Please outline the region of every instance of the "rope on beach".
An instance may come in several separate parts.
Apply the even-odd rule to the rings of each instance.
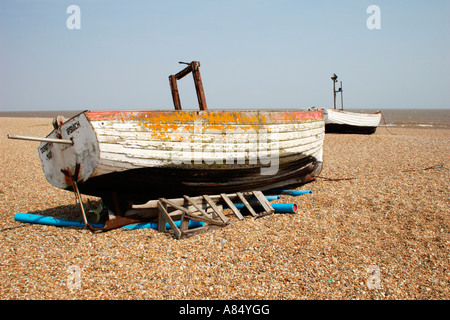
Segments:
[[[439,165],[435,165],[425,168],[414,169],[402,170],[398,172],[407,172],[422,171],[434,169],[439,170],[443,169],[450,170],[450,169],[446,167],[442,164],[437,164]],[[323,179],[325,181],[330,181],[334,182],[345,181],[354,180],[359,178],[361,177],[343,178],[331,178],[319,176],[315,178]],[[391,173],[391,171],[387,172],[381,173],[375,174],[371,177],[372,176],[366,176],[364,177],[371,178],[372,178],[380,175],[384,175],[388,173]]]
[[[397,135],[397,134],[392,132],[388,129],[386,121],[383,113],[380,111],[382,120],[384,124],[384,128],[391,134],[393,135]]]
[[[443,169],[450,170],[449,168],[447,168],[443,165],[437,165],[433,166],[421,169],[415,169],[403,170],[399,172],[406,172],[417,171],[424,170],[439,169],[437,170]]]
[[[322,180],[328,181],[332,181],[334,182],[348,180],[353,180],[358,178],[330,178],[319,176],[315,178],[317,178],[324,179]]]
[[[9,227],[2,229],[0,229],[0,232],[3,232],[16,229],[19,228],[26,227],[30,225],[31,224],[22,224],[24,225],[12,226],[14,227]]]

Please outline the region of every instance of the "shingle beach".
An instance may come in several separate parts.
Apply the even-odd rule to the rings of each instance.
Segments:
[[[325,138],[323,171],[318,179],[297,189],[312,190],[312,194],[295,197],[284,195],[276,202],[296,202],[300,208],[296,214],[275,214],[258,219],[247,217],[242,221],[235,219],[226,227],[178,241],[169,233],[164,234],[152,229],[131,230],[117,229],[109,232],[94,234],[87,229],[57,227],[22,223],[13,219],[16,212],[29,212],[61,217],[81,218],[73,193],[55,188],[48,183],[43,173],[37,151],[38,142],[7,140],[7,133],[45,137],[52,129],[51,118],[0,118],[0,299],[265,299],[285,300],[322,299],[393,299],[450,299],[449,243],[450,217],[450,129],[379,127],[374,135],[327,134]],[[79,273],[79,283],[73,284],[73,269]],[[97,199],[82,195],[85,201]]]

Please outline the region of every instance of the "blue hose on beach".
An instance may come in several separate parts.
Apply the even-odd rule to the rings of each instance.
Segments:
[[[85,226],[84,222],[77,221],[61,218],[57,218],[53,217],[27,213],[22,213],[18,212],[20,213],[16,213],[14,218],[16,221],[28,223],[47,225],[61,227],[75,227],[84,228]],[[145,229],[149,228],[157,230],[159,225],[156,223],[140,223],[138,224],[132,224],[121,227],[123,229]],[[205,223],[191,220],[189,222],[189,228],[201,227]],[[91,224],[92,227],[97,228],[101,228],[105,226],[102,224]],[[175,226],[180,227],[180,221],[175,221]],[[166,229],[171,229],[171,227],[167,222]]]
[[[272,201],[277,200],[281,198],[279,195],[268,195],[264,197],[269,201]],[[253,198],[249,198],[248,201],[257,201],[259,200],[255,197],[251,197]]]
[[[272,190],[267,193],[278,194],[282,194],[294,196],[299,196],[305,194],[312,194],[312,191],[310,190]]]
[[[273,203],[271,204],[275,211],[273,212],[278,213],[296,213],[298,209],[298,207],[296,203]],[[245,205],[243,204],[235,204],[236,208],[240,209],[244,208]],[[258,204],[255,206],[263,208],[262,207],[262,206]]]

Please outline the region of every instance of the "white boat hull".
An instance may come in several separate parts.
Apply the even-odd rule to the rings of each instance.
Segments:
[[[380,122],[381,118],[381,112],[371,113],[359,113],[340,110],[332,109],[324,109],[325,129],[327,133],[331,132],[344,133],[350,133],[371,134],[375,132]]]
[[[322,164],[322,148],[324,136],[324,123],[322,112],[297,111],[245,111],[216,111],[107,111],[103,112],[84,112],[64,122],[58,130],[54,130],[48,137],[74,140],[74,146],[46,143],[41,143],[39,153],[46,178],[54,186],[65,190],[73,187],[61,170],[75,172],[77,163],[80,168],[76,179],[82,193],[105,197],[112,192],[124,194],[128,200],[137,195],[153,199],[161,196],[174,197],[186,194],[231,192],[251,190],[260,190],[308,182],[320,172]]]

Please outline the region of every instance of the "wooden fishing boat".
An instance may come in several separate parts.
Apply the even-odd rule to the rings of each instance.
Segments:
[[[165,228],[164,218],[170,222],[179,213],[185,229],[185,215],[195,220],[190,211],[166,199],[171,198],[189,202],[198,210],[199,206],[209,205],[220,218],[220,213],[209,196],[223,199],[228,206],[231,196],[242,197],[259,195],[259,202],[264,205],[265,199],[261,191],[297,186],[314,180],[322,168],[322,150],[325,127],[322,110],[208,111],[200,74],[198,61],[191,61],[183,71],[169,77],[175,111],[84,111],[67,120],[58,115],[53,123],[54,130],[45,138],[8,135],[9,138],[41,141],[38,150],[44,173],[49,183],[58,188],[74,191],[82,213],[85,225],[93,231],[106,231],[145,219],[158,218],[158,228]],[[81,193],[101,197],[104,205],[108,208],[109,219],[103,228],[94,228],[89,224],[82,202]],[[182,111],[177,82],[189,73],[193,75],[200,111]],[[207,202],[192,203],[188,196],[199,196]],[[176,210],[169,214],[163,207],[170,204]],[[150,204],[155,198],[158,203],[157,208]],[[209,223],[218,224],[208,218]],[[266,208],[266,213],[274,212]]]
[[[371,134],[375,133],[381,119],[381,112],[369,113],[360,113],[334,109],[324,109],[325,131],[327,133],[343,133],[366,134]]]
[[[340,81],[340,86],[337,90],[335,85],[337,82],[338,76],[334,73],[331,78],[333,82],[333,93],[334,109],[329,108],[327,109],[323,109],[325,124],[325,133],[343,133],[366,134],[374,134],[381,120],[381,113],[380,111],[373,113],[361,113],[344,111],[342,81]],[[337,92],[341,97],[341,110],[337,109],[336,98]]]
[[[218,194],[225,192],[237,192],[251,190],[264,190],[299,185],[310,181],[320,173],[322,165],[322,148],[324,136],[324,124],[322,111],[172,111],[85,111],[67,120],[59,121],[55,128],[39,146],[38,150],[44,173],[49,183],[58,188],[72,190],[73,186],[72,179],[76,182],[80,193],[101,197],[106,205],[114,206],[113,193],[120,201],[122,206],[131,203],[139,203],[162,197],[173,198],[185,195]]]

